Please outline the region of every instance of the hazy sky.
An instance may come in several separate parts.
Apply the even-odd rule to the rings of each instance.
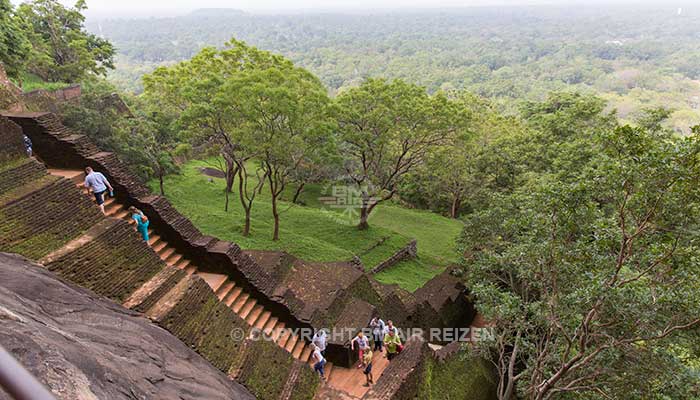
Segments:
[[[99,17],[128,15],[129,16],[144,15],[178,15],[199,8],[234,8],[252,12],[264,12],[310,10],[370,10],[385,9],[463,7],[478,6],[513,5],[527,5],[554,4],[559,5],[601,3],[624,3],[628,4],[647,3],[653,0],[526,0],[87,0],[88,8],[87,15]],[[71,5],[75,1],[69,0],[60,0],[67,5]],[[662,3],[673,3],[675,0],[669,0]],[[13,0],[14,3],[19,3],[23,0]],[[678,0],[680,4],[684,0]]]

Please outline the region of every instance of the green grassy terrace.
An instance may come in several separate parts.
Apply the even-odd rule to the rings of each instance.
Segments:
[[[49,82],[45,81],[38,76],[27,72],[22,74],[22,90],[25,92],[30,92],[38,89],[42,89],[52,91],[68,87],[71,84],[64,82]],[[14,83],[19,85],[19,81],[14,80]]]
[[[347,211],[330,207],[318,199],[331,193],[330,185],[307,185],[300,198],[301,206],[290,203],[295,188],[289,188],[279,205],[281,212],[280,241],[272,241],[273,219],[267,185],[254,201],[251,218],[251,233],[249,237],[242,237],[244,213],[239,201],[236,183],[230,196],[229,211],[224,211],[224,180],[203,175],[199,169],[203,167],[212,167],[212,162],[195,160],[184,165],[180,174],[167,176],[165,180],[165,195],[179,211],[190,219],[204,233],[239,244],[243,249],[282,250],[308,261],[347,261],[357,254],[368,269],[372,268],[414,239],[418,241],[418,259],[404,262],[375,275],[380,282],[397,284],[412,292],[459,258],[454,243],[461,230],[463,223],[426,211],[409,209],[393,204],[384,204],[377,207],[369,218],[370,229],[363,231],[358,230],[351,221]],[[158,192],[158,181],[150,181],[153,192]]]

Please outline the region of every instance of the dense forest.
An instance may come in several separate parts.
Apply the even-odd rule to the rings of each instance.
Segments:
[[[586,9],[513,8],[365,15],[253,16],[233,11],[201,11],[181,18],[99,22],[85,30],[82,0],[69,10],[55,0],[35,0],[15,8],[6,0],[0,0],[0,58],[14,81],[82,82],[81,101],[57,105],[64,122],[118,155],[206,233],[235,241],[243,248],[283,250],[315,262],[356,258],[369,269],[415,238],[419,261],[404,261],[379,278],[413,290],[450,265],[452,274],[463,279],[480,314],[494,329],[494,337],[464,348],[493,366],[497,399],[697,399],[700,395],[700,229],[700,127],[698,123],[698,15],[689,10],[624,8]],[[353,217],[341,222],[341,212],[323,208],[328,189],[356,194]],[[115,89],[106,76],[138,93],[122,93],[125,107],[115,107]],[[470,393],[457,387],[453,398],[469,399]],[[216,179],[201,172],[206,167],[219,171]]]
[[[111,40],[118,50],[117,69],[109,76],[120,88],[141,91],[140,76],[156,67],[190,58],[205,46],[220,46],[233,37],[263,49],[280,53],[318,76],[333,94],[342,88],[356,86],[366,77],[401,78],[427,87],[429,91],[465,89],[494,100],[504,111],[514,112],[522,100],[541,100],[552,90],[573,90],[593,92],[608,100],[623,120],[631,121],[645,108],[663,105],[674,110],[668,122],[677,130],[688,133],[689,127],[700,122],[700,50],[697,45],[700,10],[696,5],[688,8],[639,6],[599,5],[593,7],[513,7],[457,9],[440,11],[406,11],[346,14],[253,15],[235,11],[203,10],[182,17],[100,21],[88,24],[88,29]]]

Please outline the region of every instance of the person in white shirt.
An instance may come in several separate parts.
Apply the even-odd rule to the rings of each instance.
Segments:
[[[393,321],[391,320],[390,319],[387,323],[387,324],[384,329],[384,331],[385,335],[389,333],[389,331],[393,331],[396,336],[399,336],[399,332],[398,328],[393,325]]]
[[[326,333],[322,329],[317,331],[312,339],[312,343],[317,347],[318,347],[323,355],[325,355],[326,345]]]
[[[357,346],[359,350],[359,363],[357,368],[362,368],[363,363],[363,359],[365,348],[369,348],[369,341],[362,331],[360,331],[355,338],[352,339],[351,344],[351,350],[354,350],[355,346]]]
[[[85,169],[86,177],[84,183],[86,189],[94,195],[95,199],[103,214],[105,213],[104,204],[104,196],[107,190],[113,193],[113,188],[106,178],[102,173],[93,171],[92,167],[86,167]]]
[[[314,344],[314,348],[313,357],[315,359],[314,370],[319,373],[320,376],[322,380],[325,380],[324,372],[324,368],[326,364],[326,361],[322,354],[320,348]]]
[[[383,352],[383,339],[385,335],[385,324],[383,320],[378,317],[374,317],[371,321],[369,325],[372,330],[374,346],[374,351]]]

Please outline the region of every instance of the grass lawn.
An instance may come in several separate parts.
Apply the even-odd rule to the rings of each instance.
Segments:
[[[455,240],[461,231],[462,223],[430,212],[406,209],[395,205],[379,205],[370,217],[368,230],[361,231],[351,224],[343,210],[326,207],[319,199],[329,189],[320,185],[308,185],[300,199],[304,206],[282,200],[278,206],[281,211],[280,241],[271,241],[273,225],[269,193],[267,187],[257,196],[253,206],[251,218],[251,233],[249,237],[242,237],[244,214],[239,201],[236,184],[230,197],[229,212],[224,211],[224,180],[201,175],[200,168],[213,166],[205,161],[195,160],[184,165],[181,174],[168,176],[165,180],[166,196],[178,210],[189,218],[204,233],[237,243],[245,249],[283,250],[308,261],[330,261],[349,260],[355,255],[359,256],[365,266],[369,269],[389,257],[413,239],[418,241],[418,259],[401,263],[377,275],[378,280],[385,283],[396,283],[408,290],[415,290],[459,257],[455,249]],[[283,199],[291,199],[293,187],[283,195]],[[157,182],[153,181],[149,183],[155,193],[158,189]]]
[[[47,82],[38,76],[30,73],[24,73],[22,76],[22,89],[24,92],[28,92],[39,89],[43,89],[51,91],[68,87],[71,84],[62,82]]]

